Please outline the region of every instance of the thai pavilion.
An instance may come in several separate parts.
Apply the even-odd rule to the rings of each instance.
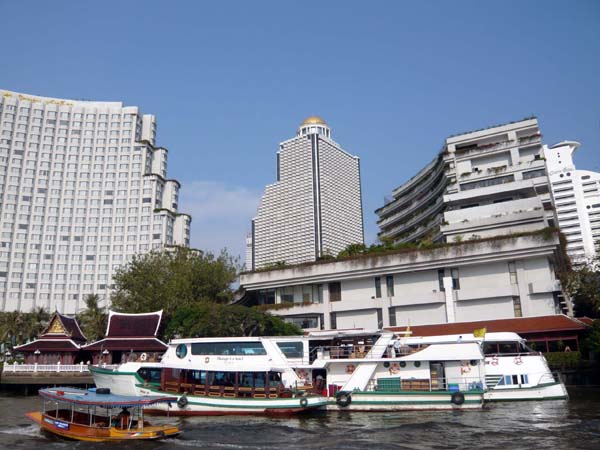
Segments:
[[[57,312],[55,312],[46,328],[37,339],[31,342],[15,347],[14,352],[21,353],[25,356],[25,364],[56,364],[59,362],[64,365],[77,364],[83,361],[85,364],[84,355],[80,354],[80,347],[85,344],[86,339],[76,319],[65,316]]]
[[[112,364],[119,364],[134,361],[158,361],[160,356],[165,352],[168,346],[157,338],[162,323],[162,310],[156,312],[136,314],[118,313],[110,310],[105,338],[82,347],[81,351],[91,355],[93,365]]]

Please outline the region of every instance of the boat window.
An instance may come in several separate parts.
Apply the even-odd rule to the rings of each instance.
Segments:
[[[499,346],[499,353],[517,353],[519,352],[518,347],[518,343],[516,342],[510,342],[508,343],[500,343]]]
[[[528,375],[526,374],[522,374],[521,377],[521,384],[528,384]]]
[[[187,346],[184,344],[179,344],[176,348],[176,353],[177,357],[181,359],[185,357],[187,354]]]
[[[195,370],[191,370],[193,371],[190,371],[190,375],[191,381],[195,384],[205,384],[206,382],[206,371]]]
[[[138,370],[138,374],[144,381],[151,382],[155,382],[160,383],[161,379],[161,369],[159,368],[142,368]]]
[[[517,385],[519,384],[519,379],[518,375],[512,375],[512,384]]]
[[[235,372],[214,372],[214,377],[211,385],[218,386],[235,386]]]
[[[287,358],[303,358],[303,342],[278,342],[277,345]]]
[[[281,375],[279,372],[270,372],[268,373],[269,377],[269,387],[272,388],[277,387],[282,384]]]
[[[263,346],[262,342],[214,342],[192,343],[191,354],[194,355],[239,355],[244,356],[267,355],[266,351]]]
[[[254,377],[254,387],[257,388],[262,388],[266,387],[266,373],[262,372],[255,372],[253,373]]]

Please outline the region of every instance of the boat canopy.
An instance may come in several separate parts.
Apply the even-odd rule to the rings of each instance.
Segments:
[[[455,344],[432,344],[422,350],[416,352],[401,358],[403,361],[455,361],[478,360],[484,359],[480,345],[476,343],[457,343]]]
[[[46,399],[81,405],[92,406],[98,406],[104,408],[118,408],[144,406],[160,403],[169,403],[177,401],[177,397],[169,396],[128,396],[112,394],[101,394],[97,393],[95,388],[86,390],[68,387],[58,387],[56,388],[48,388],[39,390],[39,395]]]

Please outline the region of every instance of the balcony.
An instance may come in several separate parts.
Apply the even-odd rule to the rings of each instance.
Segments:
[[[383,231],[381,232],[389,236],[397,235],[403,231],[408,229],[416,224],[429,218],[434,214],[438,212],[443,205],[443,200],[440,196],[435,203],[426,209],[421,212],[415,217],[406,222],[402,223],[394,228]]]
[[[439,201],[441,201],[443,197],[443,193],[446,186],[446,182],[441,183],[423,197],[418,199],[407,205],[400,211],[393,215],[388,217],[385,219],[378,222],[379,227],[383,228],[396,222],[400,221],[416,211],[425,204],[426,204],[435,197],[439,195]],[[424,211],[419,214],[422,216],[426,213]]]
[[[503,142],[482,145],[477,147],[462,151],[458,149],[455,151],[456,159],[460,159],[474,155],[480,155],[494,152],[500,150],[511,148],[516,146],[518,144],[513,140],[501,141]]]

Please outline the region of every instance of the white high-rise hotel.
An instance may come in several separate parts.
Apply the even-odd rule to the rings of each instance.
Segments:
[[[350,244],[364,242],[359,158],[344,151],[331,137],[331,130],[324,120],[312,115],[298,127],[297,136],[281,143],[277,156],[277,182],[267,186],[256,215],[252,222],[252,231],[247,240],[246,265],[247,270],[258,269],[277,262],[292,264],[313,261],[325,255],[335,256]]]
[[[167,179],[167,149],[155,146],[155,118],[151,115],[142,115],[137,107],[128,107],[119,102],[104,102],[63,100],[9,92],[0,90],[0,306],[2,310],[30,311],[34,307],[55,308],[64,313],[75,313],[83,308],[86,295],[95,293],[108,300],[113,273],[136,254],[173,245],[189,246],[190,215],[177,213],[179,182]]]

